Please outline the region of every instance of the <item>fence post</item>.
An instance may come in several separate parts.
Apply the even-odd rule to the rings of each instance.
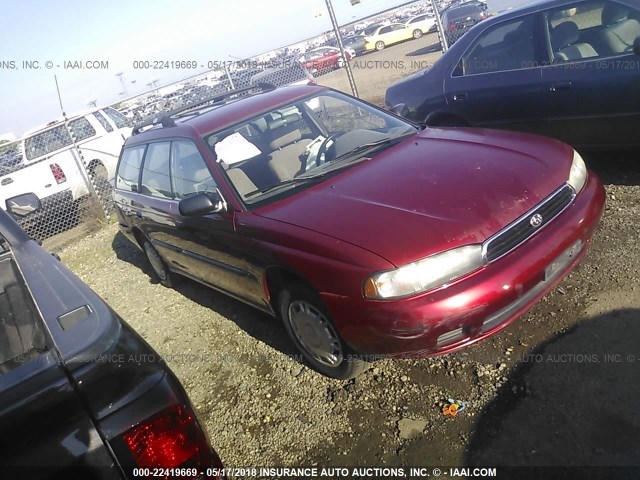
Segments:
[[[87,170],[87,166],[82,151],[79,146],[75,134],[70,126],[68,118],[62,104],[62,102],[56,75],[54,75],[58,97],[66,129],[69,134],[72,141],[73,147],[79,158],[72,154],[77,165],[80,173],[88,188],[89,193],[93,200],[100,208],[97,209],[97,213],[101,208],[104,219],[109,220],[110,216],[107,202],[103,205],[100,199],[99,191],[95,183],[95,179]]]
[[[345,67],[352,92],[353,96],[359,97],[358,91],[351,67],[347,58],[341,36],[338,24],[336,19],[335,14],[331,0],[326,0],[327,7],[329,15],[331,20],[338,45]]]
[[[448,50],[448,44],[446,36],[446,32],[443,31],[443,26],[441,20],[440,14],[435,0],[427,0],[431,5],[434,11],[438,34],[443,53]]]

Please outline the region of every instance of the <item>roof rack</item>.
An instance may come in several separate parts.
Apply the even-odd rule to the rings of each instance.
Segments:
[[[189,104],[161,114],[143,122],[137,125],[133,128],[132,135],[140,134],[142,129],[149,126],[162,125],[162,127],[171,127],[175,126],[175,122],[174,117],[181,113],[190,112],[194,110],[216,105],[224,105],[230,98],[240,94],[250,92],[254,90],[261,90],[253,94],[263,93],[275,90],[278,87],[270,83],[261,82],[251,86],[232,90],[207,97],[194,103]],[[193,114],[200,114],[196,110]]]

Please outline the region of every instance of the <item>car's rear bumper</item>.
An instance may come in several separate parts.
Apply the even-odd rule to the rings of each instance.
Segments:
[[[356,352],[367,355],[410,356],[429,356],[448,353],[481,340],[501,330],[522,315],[555,286],[572,270],[585,253],[603,210],[605,197],[604,190],[598,178],[591,174],[583,190],[559,216],[512,252],[477,271],[447,286],[415,297],[393,301],[371,301],[363,298],[356,300],[335,296],[323,296],[343,338]],[[547,267],[577,242],[581,242],[581,248],[550,278],[544,279]]]

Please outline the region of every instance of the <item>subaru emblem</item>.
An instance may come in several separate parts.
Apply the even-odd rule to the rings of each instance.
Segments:
[[[530,219],[530,225],[535,228],[537,228],[541,225],[543,221],[543,217],[539,214],[534,214]]]

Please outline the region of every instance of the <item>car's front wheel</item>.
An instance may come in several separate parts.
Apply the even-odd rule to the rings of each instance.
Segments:
[[[375,45],[376,50],[379,51],[383,50],[386,46],[384,42],[382,41],[377,41]]]
[[[421,30],[419,29],[417,29],[413,31],[413,38],[415,39],[419,39],[423,34]]]
[[[145,239],[142,243],[142,248],[159,282],[166,287],[172,288],[175,282],[174,275],[169,269],[149,240]]]
[[[365,370],[368,364],[351,353],[341,340],[326,308],[317,294],[309,288],[296,285],[289,285],[280,292],[279,299],[279,312],[284,323],[285,328],[299,351],[301,352],[309,366],[320,373],[329,377],[343,380],[353,378]]]

